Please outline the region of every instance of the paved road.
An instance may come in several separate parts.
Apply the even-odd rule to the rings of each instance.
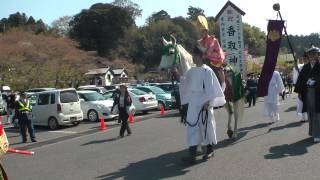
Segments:
[[[267,124],[268,119],[262,117],[263,103],[259,102],[254,108],[245,108],[245,117],[241,125],[240,134],[237,141],[227,139],[226,133],[226,115],[224,110],[220,109],[215,112],[216,118],[219,144],[215,147],[215,157],[206,162],[200,162],[193,166],[185,166],[179,159],[186,154],[185,129],[179,122],[179,118],[172,115],[165,117],[157,117],[144,121],[138,122],[132,125],[133,135],[121,139],[117,139],[119,128],[113,128],[104,132],[100,131],[39,146],[35,146],[31,150],[35,151],[35,156],[26,156],[10,154],[4,157],[3,162],[11,178],[15,180],[49,180],[54,179],[71,180],[75,179],[80,180],[100,179],[107,180],[115,179],[138,180],[144,179],[148,180],[165,179],[206,179],[229,180],[291,179],[295,180],[304,179],[319,179],[320,175],[319,167],[320,163],[320,155],[319,144],[313,144],[307,133],[308,124],[301,124],[294,111],[295,97],[290,97],[282,102],[280,107],[281,115],[281,121],[271,126]]]

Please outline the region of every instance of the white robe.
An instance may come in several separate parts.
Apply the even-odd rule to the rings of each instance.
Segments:
[[[180,89],[181,103],[184,104],[188,104],[187,120],[189,124],[196,124],[195,128],[187,124],[187,142],[189,146],[204,145],[213,144],[217,144],[216,133],[216,126],[213,107],[222,106],[226,103],[225,99],[224,94],[221,88],[218,80],[211,68],[206,65],[201,66],[203,67],[193,67],[185,73],[185,77],[181,79]],[[208,121],[207,127],[205,130],[205,125],[201,124],[201,118],[197,124],[197,122],[199,113],[206,102],[209,102]],[[205,116],[205,113],[202,114]]]
[[[283,92],[285,88],[281,77],[279,72],[278,71],[274,71],[271,79],[269,83],[268,90],[268,95],[264,97],[264,102],[265,106],[264,111],[265,109],[265,116],[268,116],[272,121],[276,121],[280,120],[279,112],[278,107],[280,105],[279,102],[279,94]]]
[[[306,120],[308,119],[307,114],[307,112],[303,113],[302,112],[303,107],[303,103],[297,96],[296,101],[297,111],[296,109],[297,115],[299,115],[301,118],[301,120]],[[295,85],[298,78],[299,74],[300,71],[301,72],[302,69],[304,64],[298,64],[298,65],[299,73],[295,68],[293,68],[293,82]]]

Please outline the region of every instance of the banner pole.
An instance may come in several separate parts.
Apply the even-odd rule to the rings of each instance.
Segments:
[[[287,42],[288,40],[288,44],[294,59],[294,63],[295,69],[299,72],[297,59],[296,58],[293,47],[289,38],[286,28],[286,26],[284,26],[284,32],[286,36]],[[280,5],[278,4],[276,4],[273,6],[278,5],[279,8],[278,9],[274,7],[274,10],[277,11],[281,21],[283,21],[283,20],[280,10]]]

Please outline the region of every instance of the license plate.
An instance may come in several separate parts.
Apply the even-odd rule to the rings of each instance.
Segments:
[[[75,117],[71,117],[70,120],[72,121],[76,121],[78,119]]]

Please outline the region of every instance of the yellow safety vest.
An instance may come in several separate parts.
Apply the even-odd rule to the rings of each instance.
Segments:
[[[31,111],[30,106],[29,100],[27,100],[27,104],[26,105],[20,101],[18,101],[18,102],[20,106],[19,111]]]

